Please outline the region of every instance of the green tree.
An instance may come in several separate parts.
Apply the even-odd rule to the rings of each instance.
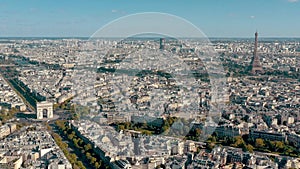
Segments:
[[[234,144],[231,145],[235,147],[241,147],[239,148],[245,147],[245,143],[242,137],[241,136],[238,136],[234,137]]]
[[[169,128],[169,126],[164,125],[162,128],[163,133],[164,132],[167,132]]]
[[[83,140],[81,139],[79,139],[79,146],[82,146],[83,144]]]
[[[90,160],[92,159],[92,157],[90,153],[88,151],[86,154],[87,159]]]
[[[213,143],[208,143],[207,145],[207,149],[210,150],[212,150],[215,146],[215,144]]]
[[[94,157],[93,157],[89,160],[91,160],[91,164],[96,164],[94,163],[98,160]]]
[[[278,150],[283,150],[284,148],[284,143],[280,141],[274,141],[270,143],[273,144],[273,148],[274,147],[276,152],[278,152]]]
[[[131,127],[131,123],[129,122],[125,122],[125,129],[130,129]]]
[[[86,152],[92,149],[92,148],[91,144],[86,144],[84,147],[84,149]]]
[[[125,126],[121,124],[120,123],[117,127],[117,128],[120,132],[120,130],[125,130]]]
[[[94,165],[96,169],[98,169],[102,166],[98,163],[100,162],[95,162],[95,165]]]
[[[247,151],[251,153],[255,152],[253,151],[254,147],[252,145],[248,144],[246,147]]]
[[[74,136],[73,133],[72,133],[68,135],[68,139],[71,140],[75,137]]]
[[[216,137],[214,136],[212,136],[211,141],[214,143],[216,143]]]
[[[78,167],[80,167],[80,169],[86,169],[86,168],[81,161],[78,161],[77,164]]]
[[[195,130],[195,135],[197,138],[200,137],[201,133],[202,133],[201,129],[197,128]]]
[[[70,158],[74,160],[78,159],[77,158],[77,157],[73,152],[71,155],[70,153]]]
[[[146,130],[142,130],[142,134],[147,135],[152,135],[151,131]]]
[[[258,139],[255,140],[255,146],[258,148],[264,148],[265,144],[263,139],[258,138]]]

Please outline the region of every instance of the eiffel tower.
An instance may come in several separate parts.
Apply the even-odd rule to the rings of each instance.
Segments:
[[[255,36],[255,44],[253,56],[251,63],[251,73],[253,74],[257,74],[264,73],[264,72],[260,63],[259,58],[257,54],[258,40],[258,34],[256,31]]]

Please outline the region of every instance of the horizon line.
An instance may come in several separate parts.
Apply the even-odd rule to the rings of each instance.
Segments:
[[[11,38],[91,38],[93,37],[87,36],[0,36],[0,39]],[[220,38],[227,39],[254,39],[254,36],[238,36],[234,37],[224,36],[208,36],[202,38],[215,39],[222,39]],[[296,39],[300,38],[300,35],[299,37],[297,36],[293,37],[287,36],[261,36],[258,38],[272,39],[276,38],[281,39]],[[118,38],[125,38],[123,37],[95,37],[93,38],[106,39],[113,38],[111,39]],[[140,38],[160,38],[158,37],[152,36],[144,37],[137,37]],[[194,39],[191,37],[180,37],[183,38],[189,38]],[[128,38],[130,38],[129,36]],[[197,39],[199,39],[198,37]]]

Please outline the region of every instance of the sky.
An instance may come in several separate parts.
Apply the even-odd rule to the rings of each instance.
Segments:
[[[189,21],[198,27],[207,37],[252,37],[257,29],[261,37],[300,37],[300,0],[180,0],[87,0],[0,0],[0,37],[89,37],[99,29],[106,24],[121,17],[132,14],[144,12],[160,12],[167,13],[181,17]]]

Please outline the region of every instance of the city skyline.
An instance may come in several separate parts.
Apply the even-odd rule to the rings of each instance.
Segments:
[[[29,169],[41,168],[56,169],[178,169],[212,168],[237,169],[300,169],[300,24],[297,17],[300,13],[300,0],[246,1],[238,0],[192,0],[188,1],[160,0],[147,1],[141,0],[66,1],[34,0],[21,1],[11,0],[0,0],[0,168]]]
[[[107,0],[102,2],[92,1],[85,3],[78,1],[66,1],[58,3],[54,1],[28,1],[24,2],[16,1],[2,1],[0,8],[0,37],[89,37],[100,28],[106,24],[118,18],[132,14],[146,12],[158,12],[167,13],[181,17],[189,21],[199,28],[209,37],[224,37],[233,38],[242,37],[249,38],[257,30],[262,38],[267,37],[300,37],[300,31],[299,33],[300,23],[296,22],[299,15],[299,10],[300,3],[296,0],[275,0],[271,3],[268,1],[240,1],[234,0],[224,3],[216,0],[210,1],[189,1],[189,3],[168,1],[158,2],[160,1],[142,2],[128,1],[124,2],[120,1],[111,1]]]

